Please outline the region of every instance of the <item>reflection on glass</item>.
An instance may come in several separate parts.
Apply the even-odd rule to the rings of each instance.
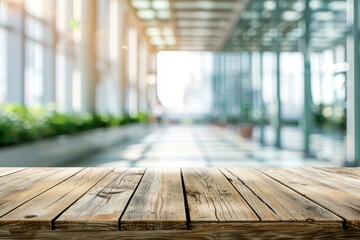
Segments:
[[[25,79],[25,104],[28,106],[32,106],[41,104],[43,93],[43,73],[44,57],[43,59],[44,54],[43,52],[44,50],[42,45],[38,43],[28,40],[26,43],[26,56]]]
[[[7,67],[6,60],[7,53],[6,40],[6,31],[2,28],[0,26],[0,104],[4,103],[6,100],[6,93],[7,83],[6,78],[7,80],[6,67]]]

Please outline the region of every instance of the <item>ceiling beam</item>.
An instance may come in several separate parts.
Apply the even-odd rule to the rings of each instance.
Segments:
[[[229,19],[230,19],[228,24],[224,32],[223,37],[221,37],[217,45],[216,50],[220,51],[225,45],[232,33],[234,29],[237,25],[239,21],[243,11],[245,10],[250,2],[250,0],[237,0],[237,1]]]

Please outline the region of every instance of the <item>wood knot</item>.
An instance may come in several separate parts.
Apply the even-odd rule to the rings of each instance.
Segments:
[[[24,216],[25,219],[29,219],[36,218],[39,216],[37,215],[28,215]]]
[[[315,222],[315,219],[311,218],[307,218],[306,221],[309,222]]]

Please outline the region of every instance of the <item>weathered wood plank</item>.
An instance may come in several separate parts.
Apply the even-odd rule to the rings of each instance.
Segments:
[[[125,212],[120,221],[121,226],[121,230],[178,230],[186,228],[186,216],[183,191],[180,169],[148,169],[145,173],[138,187]]]
[[[317,168],[319,169],[330,172],[339,174],[345,176],[352,177],[358,179],[360,179],[360,168],[349,168],[337,167],[334,167],[330,168]]]
[[[316,180],[305,177],[293,169],[260,169],[260,171],[277,180],[283,184],[293,189],[302,195],[308,198],[332,212],[336,214],[346,220],[347,226],[353,228],[360,228],[360,197],[322,183]]]
[[[305,177],[312,179],[314,179],[322,183],[338,189],[344,191],[348,192],[355,195],[360,196],[360,179],[358,179],[343,175],[340,175],[336,173],[327,172],[322,170],[311,168],[300,168],[295,170],[297,171],[297,172]]]
[[[258,222],[259,219],[243,198],[239,194],[218,169],[197,168],[183,168],[183,175],[190,218],[189,229],[240,229],[245,226],[245,222]]]
[[[55,229],[58,230],[119,230],[119,220],[124,210],[139,182],[145,170],[146,169],[116,169],[110,173],[61,215],[55,222]]]
[[[360,231],[296,231],[260,231],[256,229],[240,231],[209,230],[207,231],[83,231],[79,232],[75,231],[26,231],[22,230],[14,231],[6,231],[0,230],[0,239],[25,239],[30,240],[34,239],[39,240],[57,239],[61,240],[65,239],[70,240],[86,239],[87,240],[119,239],[124,240],[152,240],[156,239],[163,240],[167,239],[172,240],[217,240],[262,239],[310,239],[314,240],[343,239],[350,239],[352,240],[360,238]]]
[[[14,173],[27,169],[25,168],[18,168],[8,167],[10,168],[6,167],[2,167],[4,168],[0,168],[0,177],[1,177],[12,174],[13,173]]]
[[[342,229],[341,223],[342,219],[287,187],[270,178],[262,173],[254,169],[246,169],[233,168],[226,170],[221,170],[242,195],[242,190],[245,186],[250,189],[259,200],[259,201],[264,203],[260,208],[252,201],[252,197],[249,202],[263,222],[264,226],[270,221],[275,221],[271,218],[269,219],[265,218],[268,216],[267,211],[271,210],[278,217],[278,221],[282,222],[286,221],[290,222],[294,221],[295,223],[289,225],[289,227],[298,223],[305,227],[313,228],[317,226],[313,222],[328,222],[328,229],[335,228]],[[268,226],[276,228],[276,224],[270,223]],[[245,201],[250,194],[244,194]],[[279,229],[284,228],[283,224],[279,224]],[[325,228],[322,224],[320,228]],[[308,223],[308,227],[305,223]]]
[[[82,171],[64,181],[38,196],[32,199],[6,215],[0,218],[0,229],[19,229],[40,230],[51,229],[52,221],[86,192],[113,169],[101,168],[89,168]],[[51,176],[45,180],[48,181],[54,181],[59,180],[58,178]]]
[[[246,185],[242,179],[241,180],[235,175],[230,172],[226,169],[224,168],[220,168],[222,169],[219,169],[225,176],[228,180],[237,190],[246,201],[256,213],[260,218],[261,221],[265,221],[269,222],[273,221],[276,222],[281,220],[280,216],[274,211],[258,196]]]
[[[33,198],[41,194],[47,190],[62,182],[83,169],[84,168],[73,168],[69,169],[61,168],[31,168],[9,175],[0,178],[0,217],[1,217]]]

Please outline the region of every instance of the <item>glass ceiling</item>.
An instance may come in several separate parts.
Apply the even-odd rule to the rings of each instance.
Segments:
[[[218,50],[239,51],[270,51],[274,50],[276,36],[280,35],[282,51],[298,51],[304,32],[302,27],[305,5],[303,0],[177,0],[129,0],[136,12],[138,17],[146,23],[146,31],[151,43],[160,50],[205,50],[214,51]],[[349,30],[346,20],[346,0],[310,0],[311,13],[311,44],[315,51],[327,48],[337,42],[344,40]],[[276,6],[279,1],[279,10]]]
[[[279,31],[281,42],[281,51],[299,51],[301,40],[304,34],[302,26],[305,19],[304,13],[305,7],[305,1],[301,0],[279,0],[279,8],[277,11],[277,1],[273,0],[252,0],[247,9],[243,13],[237,26],[227,44],[226,50],[235,51],[273,51],[277,34]],[[346,22],[346,9],[347,5],[346,0],[310,0],[311,17],[309,17],[311,33],[311,46],[314,51],[320,51],[330,47],[336,42],[345,41],[347,33],[350,29]]]
[[[133,7],[136,10],[137,16],[145,22],[147,27],[146,31],[151,43],[161,50],[214,50],[223,40],[228,25],[232,18],[232,13],[236,4],[237,0],[226,0],[222,1],[216,0],[130,0]]]

